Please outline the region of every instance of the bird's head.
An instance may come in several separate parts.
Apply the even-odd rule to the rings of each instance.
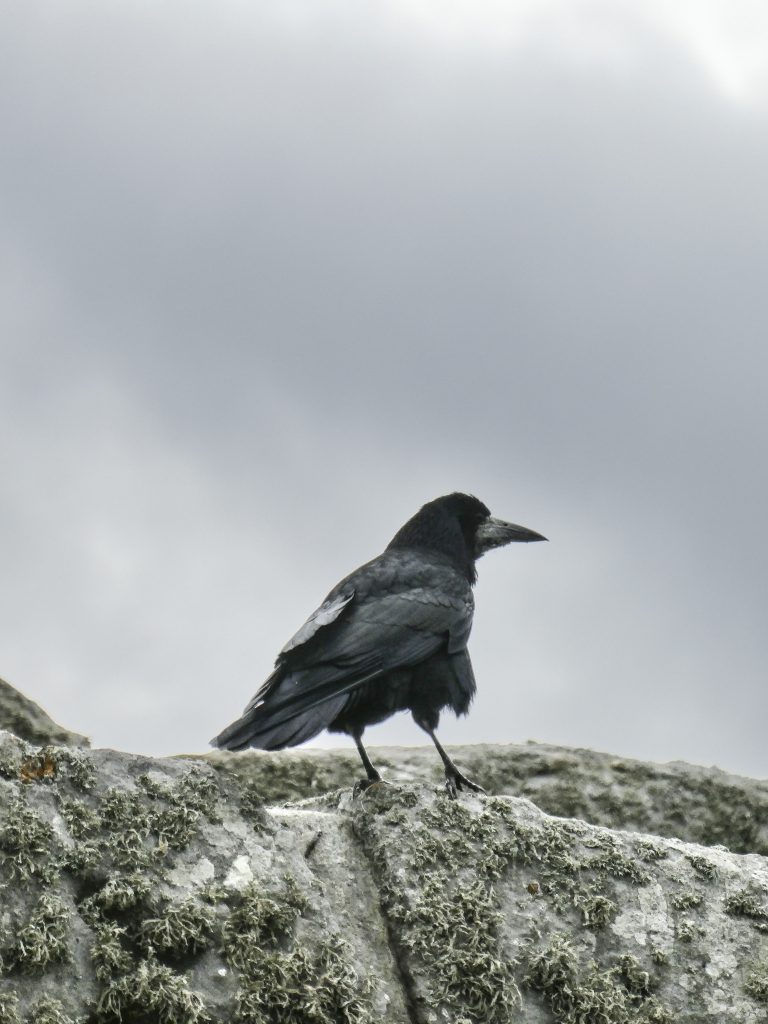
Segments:
[[[527,542],[547,540],[540,533],[493,517],[486,505],[472,495],[455,492],[427,503],[398,532],[387,547],[391,548],[411,548],[437,550],[450,557],[459,564],[472,583],[476,580],[475,561],[488,551],[512,542]]]

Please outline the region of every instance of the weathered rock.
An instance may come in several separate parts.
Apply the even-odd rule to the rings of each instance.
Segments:
[[[145,758],[114,752],[30,747],[5,733],[0,739],[0,1024],[95,1022],[194,1024],[205,1021],[304,1024],[439,1024],[667,1024],[755,1024],[768,1020],[768,859],[651,836],[621,832],[547,815],[524,798],[472,796],[449,802],[440,787],[413,783],[374,787],[354,800],[349,789],[281,806],[263,806],[261,786],[239,775],[247,759],[232,756],[233,771],[194,760]]]
[[[42,745],[48,743],[71,746],[86,747],[91,744],[88,738],[59,726],[42,708],[4,680],[0,679],[0,730],[6,730],[31,743]]]
[[[768,862],[763,858],[630,833],[613,832],[576,821],[549,817],[524,799],[472,797],[453,803],[420,790],[395,789],[376,794],[368,808],[357,806],[352,811],[354,827],[372,861],[384,911],[407,983],[412,1019],[419,1021],[466,1020],[500,1024],[513,1020],[534,1024],[638,1024],[755,1022],[768,1020],[765,983],[768,958]]]
[[[681,763],[655,764],[587,750],[530,743],[523,745],[482,745],[450,747],[451,755],[459,766],[490,794],[525,796],[549,814],[579,819],[605,827],[651,833],[708,845],[725,845],[734,852],[768,854],[768,781],[739,777],[720,770]],[[214,767],[256,787],[272,801],[291,801],[349,786],[363,774],[355,748],[343,750],[294,750],[268,754],[253,750],[234,757],[217,751],[204,756]],[[432,747],[370,747],[369,753],[387,781],[442,784],[442,766]]]
[[[171,1024],[195,1024],[199,1021],[312,1020],[320,1024],[407,1019],[397,965],[392,955],[369,863],[347,824],[324,808],[262,810],[253,795],[203,764],[172,759],[158,760],[101,750],[84,753],[65,748],[31,748],[4,732],[0,752],[0,950],[4,976],[0,982],[0,1023],[29,1018],[38,1024],[35,1007],[43,997],[60,1002],[62,1020],[167,1022]]]

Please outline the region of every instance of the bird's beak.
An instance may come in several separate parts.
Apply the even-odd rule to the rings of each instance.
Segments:
[[[491,549],[505,545],[511,542],[525,542],[544,541],[548,539],[538,533],[527,528],[498,519],[494,517],[489,517],[480,524],[476,531],[475,539],[476,547],[476,557],[478,558]]]

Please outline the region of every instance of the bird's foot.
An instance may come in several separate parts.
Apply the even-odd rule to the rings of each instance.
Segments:
[[[386,782],[378,774],[374,777],[369,777],[357,781],[353,788],[353,800],[361,796],[370,789],[377,785],[386,785]]]
[[[452,800],[457,799],[458,791],[465,789],[484,794],[486,791],[480,786],[469,779],[453,766],[452,769],[446,769],[446,778],[445,785],[448,797]]]

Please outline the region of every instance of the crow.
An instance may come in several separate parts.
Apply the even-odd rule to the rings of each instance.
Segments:
[[[250,746],[273,751],[305,742],[324,730],[349,734],[354,739],[366,773],[360,789],[382,781],[361,743],[364,730],[401,710],[410,710],[415,722],[430,736],[444,765],[448,795],[454,799],[459,789],[483,790],[459,771],[435,736],[441,710],[449,706],[457,715],[466,714],[477,688],[467,647],[474,613],[473,586],[477,579],[475,563],[485,552],[508,543],[547,540],[537,532],[492,517],[488,508],[474,496],[456,492],[426,503],[396,534],[383,553],[344,578],[279,653],[274,669],[239,717],[210,742],[220,749],[241,750]]]

